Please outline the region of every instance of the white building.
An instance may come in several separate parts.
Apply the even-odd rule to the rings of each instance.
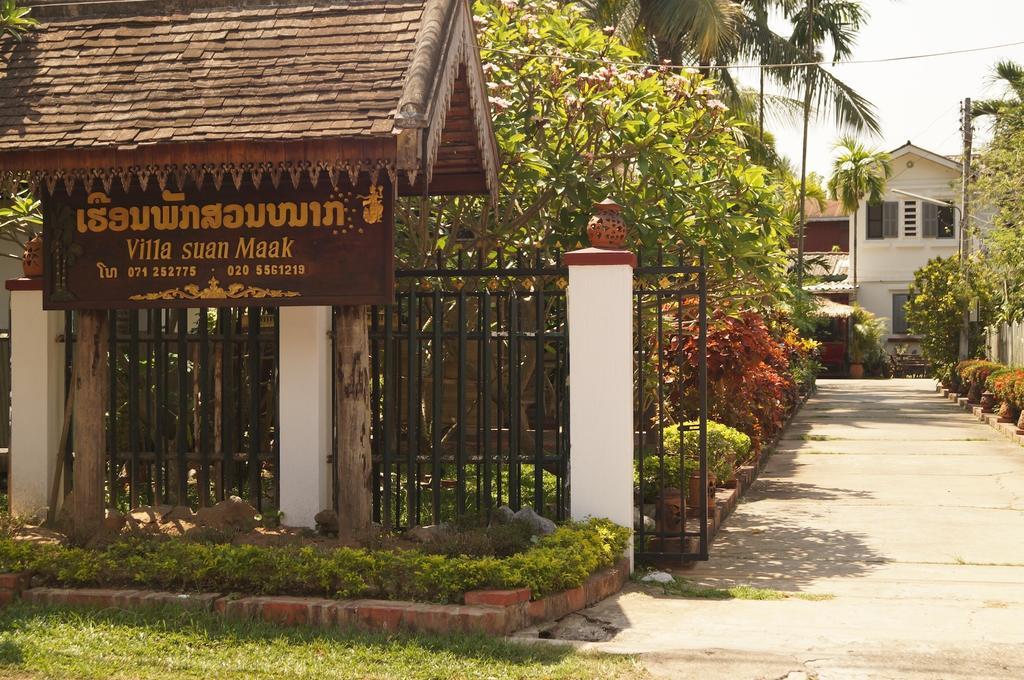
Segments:
[[[862,307],[887,320],[887,349],[892,352],[897,345],[904,345],[912,354],[917,351],[917,338],[908,333],[904,307],[915,272],[933,258],[954,256],[958,253],[961,167],[958,162],[916,146],[909,142],[892,152],[893,175],[882,203],[869,206],[866,201],[861,203],[857,219],[857,249],[856,264],[859,282],[856,298]],[[932,202],[899,193],[900,191],[936,200]],[[956,207],[941,203],[951,201]]]

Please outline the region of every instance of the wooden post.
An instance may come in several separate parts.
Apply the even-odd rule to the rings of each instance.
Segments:
[[[369,531],[372,519],[370,420],[371,416],[369,363],[368,308],[364,305],[348,305],[335,308],[335,345],[337,417],[337,447],[336,460],[338,487],[336,506],[340,536],[363,538]]]
[[[108,320],[107,312],[90,310],[78,312],[74,357],[76,373],[74,386],[74,452],[72,506],[73,532],[80,537],[90,537],[98,531],[104,519],[104,491],[106,448],[106,426],[105,415],[109,393]]]

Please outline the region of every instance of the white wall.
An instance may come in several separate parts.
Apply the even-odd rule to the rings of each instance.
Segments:
[[[913,280],[914,272],[935,257],[950,257],[958,252],[959,224],[953,239],[926,238],[922,236],[922,203],[918,201],[917,236],[904,236],[903,202],[916,200],[893,191],[898,189],[944,201],[950,200],[959,205],[959,171],[918,154],[907,152],[893,159],[893,176],[890,180],[884,201],[900,201],[900,233],[898,238],[867,239],[867,203],[862,201],[857,217],[858,278],[859,282],[858,301],[864,308],[885,319],[888,327],[887,339],[893,337],[891,319],[893,313],[892,294],[907,292]]]
[[[21,277],[23,273],[21,260],[0,256],[0,282]],[[10,292],[4,290],[2,295],[0,295],[0,329],[10,329]]]

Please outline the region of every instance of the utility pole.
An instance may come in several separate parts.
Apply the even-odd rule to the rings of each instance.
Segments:
[[[962,208],[960,230],[960,241],[959,256],[962,275],[965,283],[967,283],[970,252],[970,239],[969,230],[970,220],[969,197],[969,187],[972,169],[973,126],[971,98],[964,98],[961,118],[963,138],[962,169]],[[960,335],[959,350],[959,356],[961,360],[969,358],[970,307],[972,303],[970,294],[964,309]]]
[[[812,89],[815,50],[814,23],[815,13],[814,0],[807,0],[808,22],[808,40],[806,61],[809,63],[806,67],[803,119],[803,131],[799,213],[797,241],[798,245],[797,268],[797,278],[798,288],[802,290],[804,273],[804,245],[807,161],[810,110],[813,88]]]

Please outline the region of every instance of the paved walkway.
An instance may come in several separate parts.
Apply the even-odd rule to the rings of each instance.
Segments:
[[[593,645],[607,651],[639,652],[655,677],[688,678],[1024,678],[1024,451],[933,393],[931,380],[825,381],[788,431],[781,445],[712,547],[712,560],[679,575],[707,586],[753,585],[785,591],[835,595],[832,600],[728,601],[655,598],[634,588],[586,612],[623,629],[612,641]]]

